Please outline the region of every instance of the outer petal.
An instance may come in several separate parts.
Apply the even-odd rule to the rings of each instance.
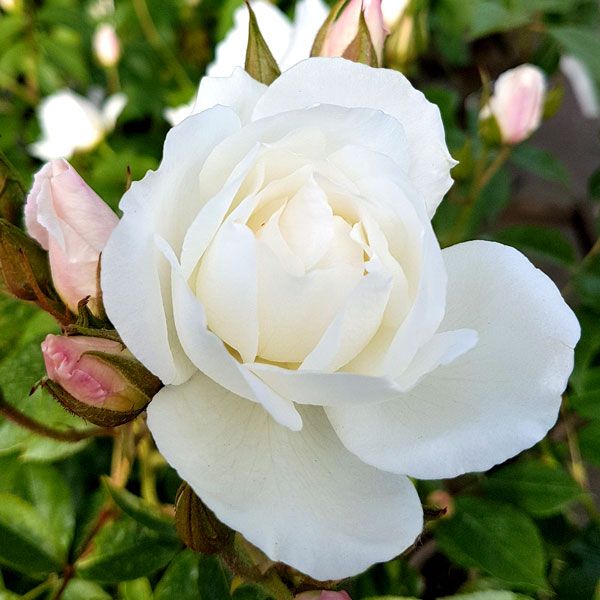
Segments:
[[[346,447],[368,463],[389,471],[405,473],[420,478],[448,478],[469,471],[483,471],[511,457],[542,439],[556,419],[561,399],[573,366],[573,350],[581,332],[576,319],[551,280],[514,249],[496,243],[477,241],[454,246],[443,252],[449,277],[447,311],[441,331],[469,328],[478,331],[479,341],[475,347],[447,365],[441,366],[427,376],[411,391],[390,402],[362,407],[328,409],[328,415]]]
[[[310,107],[316,104],[329,104],[347,107],[360,107],[376,109],[395,117],[403,126],[408,140],[411,163],[409,172],[414,185],[422,195],[431,216],[452,184],[450,170],[455,163],[450,156],[446,145],[443,126],[438,108],[426,100],[422,93],[414,89],[408,80],[398,72],[386,69],[376,69],[339,58],[311,58],[300,63],[285,72],[272,84],[258,102],[252,118],[257,119],[291,110]]]
[[[104,251],[102,261],[102,278],[103,298],[109,316],[126,344],[137,358],[166,384],[187,379],[191,373],[191,365],[185,356],[175,333],[171,305],[170,267],[154,243],[154,234],[160,235],[179,253],[186,228],[199,210],[198,201],[200,194],[198,175],[207,156],[221,139],[239,128],[239,120],[233,111],[223,108],[216,108],[210,111],[187,119],[167,135],[162,163],[156,172],[149,172],[142,181],[134,183],[119,205],[125,214],[113,232]],[[180,202],[175,208],[172,204],[173,197]]]
[[[242,123],[249,122],[256,103],[266,90],[267,86],[255,80],[242,67],[236,67],[229,77],[219,77],[209,76],[201,79],[197,97],[192,110],[187,114],[196,114],[217,105],[231,107],[239,116]]]
[[[301,432],[292,432],[276,424],[261,407],[235,396],[199,373],[183,386],[163,388],[148,407],[148,423],[161,452],[221,520],[237,530],[274,560],[280,560],[319,580],[344,578],[358,573],[375,562],[388,560],[409,546],[422,529],[422,513],[418,497],[408,478],[384,473],[367,466],[344,449],[332,430],[322,409],[302,408],[304,426]]]

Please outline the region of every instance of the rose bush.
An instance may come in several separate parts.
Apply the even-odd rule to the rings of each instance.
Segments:
[[[102,284],[107,312],[131,352],[166,385],[148,406],[148,424],[162,453],[216,515],[275,560],[281,560],[318,579],[343,578],[394,556],[412,544],[422,528],[422,505],[408,477],[444,478],[489,468],[539,441],[555,422],[579,335],[579,324],[551,281],[514,248],[477,240],[441,250],[429,221],[450,185],[453,162],[446,147],[439,111],[398,72],[371,68],[340,59],[312,58],[292,67],[267,88],[239,69],[228,78],[203,78],[193,115],[168,133],[161,167],[133,185],[121,200],[122,218],[103,251]]]

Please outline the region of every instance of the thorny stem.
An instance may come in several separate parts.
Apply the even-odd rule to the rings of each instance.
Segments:
[[[0,415],[12,422],[37,434],[46,437],[59,441],[68,442],[77,442],[94,437],[112,437],[116,434],[111,428],[95,428],[81,431],[72,429],[70,430],[57,430],[41,423],[24,414],[7,402],[0,391]]]

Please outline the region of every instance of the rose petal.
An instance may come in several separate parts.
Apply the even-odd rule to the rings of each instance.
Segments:
[[[410,175],[413,183],[427,203],[429,214],[432,215],[452,183],[449,171],[455,163],[448,153],[443,126],[438,108],[412,87],[407,79],[396,71],[385,69],[373,69],[367,66],[338,58],[311,58],[300,63],[285,72],[271,84],[254,108],[253,121],[292,110],[311,107],[317,104],[327,104],[345,107],[358,107],[375,109],[392,116],[403,126],[409,145]]]
[[[111,236],[103,253],[102,270],[103,299],[109,316],[127,346],[140,361],[166,384],[187,379],[193,370],[176,336],[173,322],[169,276],[170,268],[155,246],[154,235],[161,235],[176,251],[180,250],[186,229],[198,209],[199,184],[198,172],[206,157],[220,140],[239,128],[239,119],[231,109],[215,108],[210,112],[191,117],[167,134],[162,164],[156,172],[148,172],[144,179],[133,184],[122,200],[120,206],[124,214]],[[177,199],[177,206],[165,201],[165,197]]]
[[[375,562],[392,559],[412,543],[422,528],[422,511],[417,494],[408,478],[386,474],[365,465],[344,449],[330,427],[322,410],[317,408],[302,408],[304,426],[301,432],[292,432],[278,425],[257,405],[234,396],[200,373],[183,386],[163,388],[148,407],[148,423],[160,451],[218,517],[266,553],[272,560],[284,562],[317,579],[340,579],[360,572]]]
[[[468,328],[478,331],[479,340],[476,346],[446,366],[441,366],[423,378],[417,387],[392,401],[375,405],[326,409],[335,429],[345,445],[365,462],[383,469],[426,479],[450,478],[469,471],[484,471],[538,442],[556,421],[561,398],[573,366],[573,350],[580,333],[577,320],[551,280],[514,249],[496,243],[475,241],[448,248],[443,253],[449,276],[447,312],[441,330]]]

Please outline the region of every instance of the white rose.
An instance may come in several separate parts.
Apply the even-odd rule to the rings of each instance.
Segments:
[[[196,113],[168,133],[161,167],[133,185],[121,202],[123,217],[104,250],[102,281],[107,312],[130,350],[166,384],[148,407],[148,423],[159,449],[216,515],[268,554],[320,580],[353,576],[374,562],[390,559],[409,546],[422,529],[422,507],[408,476],[438,479],[489,468],[539,441],[555,421],[573,361],[573,349],[579,337],[579,325],[552,282],[514,248],[476,240],[441,251],[429,221],[451,183],[452,160],[447,150],[439,111],[398,72],[372,68],[340,59],[312,58],[297,64],[267,88],[239,69],[230,78],[202,80]]]
[[[329,10],[323,0],[299,0],[296,6],[294,20],[290,21],[282,11],[266,0],[255,0],[252,4],[261,32],[280,68],[284,70],[309,56],[316,35],[328,15]],[[207,68],[207,74],[212,77],[229,77],[236,67],[244,67],[248,39],[249,19],[247,6],[242,5],[233,13],[234,25],[223,40],[216,46],[215,59]],[[172,125],[177,125],[191,113],[197,97],[193,97],[189,103],[173,108],[164,109],[164,117]]]
[[[101,142],[107,133],[113,130],[117,119],[127,103],[126,95],[119,93],[111,96],[101,105],[68,89],[63,89],[43,99],[38,108],[38,116],[42,132],[42,139],[30,145],[29,150],[32,155],[42,160],[48,161],[59,158],[70,158],[76,151],[86,151],[91,149]]]

